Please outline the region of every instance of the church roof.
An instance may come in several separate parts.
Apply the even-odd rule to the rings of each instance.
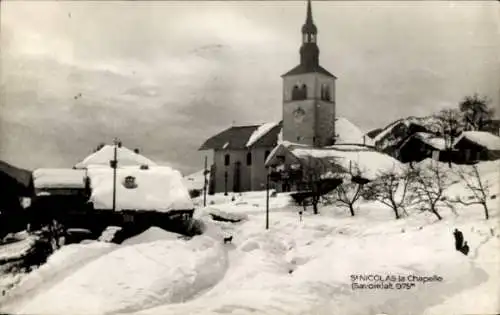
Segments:
[[[336,78],[335,76],[325,69],[319,65],[315,66],[308,65],[304,64],[300,64],[294,68],[286,73],[282,75],[282,77],[287,76],[303,74],[308,73],[320,73],[326,75],[330,77]]]
[[[274,147],[278,141],[278,134],[280,133],[282,126],[282,122],[271,126],[268,124],[240,126],[233,126],[219,133],[205,141],[199,150],[211,150],[234,149],[247,149],[257,147]]]

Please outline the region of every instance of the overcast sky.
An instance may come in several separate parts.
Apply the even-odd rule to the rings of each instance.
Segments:
[[[1,1],[1,20],[0,158],[17,166],[33,169],[39,167],[70,167],[90,153],[99,142],[110,142],[116,135],[130,148],[140,147],[145,156],[172,165],[187,173],[203,168],[203,156],[196,151],[206,138],[234,124],[262,123],[281,120],[281,75],[296,65],[299,59],[300,29],[305,19],[306,1],[270,2],[117,2],[79,1],[55,2]],[[393,1],[383,2],[313,1],[313,17],[319,31],[320,63],[337,77],[337,112],[366,131],[383,126],[400,117],[412,115],[427,115],[440,108],[454,106],[466,95],[478,92],[491,98],[496,108],[500,103],[500,2]]]

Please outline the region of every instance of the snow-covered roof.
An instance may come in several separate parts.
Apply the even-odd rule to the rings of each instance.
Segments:
[[[247,148],[251,146],[255,143],[261,138],[268,133],[268,132],[279,124],[279,122],[271,122],[269,123],[265,123],[259,126],[251,135],[246,144]]]
[[[336,139],[335,144],[360,144],[373,145],[373,140],[363,132],[355,125],[347,119],[342,117],[335,118],[335,127]]]
[[[84,179],[85,177],[85,170],[79,169],[68,169],[46,168],[41,168],[33,171],[34,184],[35,188],[39,189],[42,188],[85,188],[85,183]]]
[[[464,138],[479,145],[488,149],[489,150],[500,150],[500,137],[499,137],[488,132],[480,131],[465,131],[455,140],[454,147],[458,143]]]
[[[446,140],[442,137],[437,136],[431,133],[422,132],[418,132],[414,134],[414,137],[416,137],[426,144],[437,150],[446,150]],[[406,143],[410,138],[409,137],[408,140],[404,142]]]
[[[165,212],[172,210],[183,210],[192,209],[193,205],[187,189],[184,184],[181,174],[177,171],[165,166],[153,166],[146,170],[142,170],[136,167],[126,167],[117,169],[116,202],[116,210],[147,210]],[[88,173],[90,180],[92,193],[90,199],[96,209],[112,209],[113,181],[112,173],[114,169],[101,167],[102,168],[89,168]],[[126,188],[124,184],[125,180],[129,176],[135,177],[136,188]]]
[[[247,149],[251,147],[273,147],[277,144],[279,135],[281,131],[281,122],[273,122],[271,123],[266,123],[258,125],[238,126],[233,126],[213,136],[206,140],[199,150],[209,150],[232,149]]]
[[[88,156],[82,161],[74,166],[79,169],[86,168],[92,165],[102,165],[109,166],[111,161],[114,157],[114,149],[115,149],[113,145],[105,145],[104,147]],[[123,146],[117,148],[117,155],[118,165],[144,165],[153,166],[157,164],[142,155],[135,152]]]
[[[336,145],[325,148],[318,148],[286,142],[284,142],[273,150],[266,161],[266,165],[271,165],[281,150],[285,150],[300,160],[306,158],[313,158],[322,159],[342,167],[345,170],[353,169],[351,170],[359,170],[359,175],[371,180],[375,178],[384,172],[389,172],[393,171],[399,173],[402,169],[402,165],[399,161],[388,155],[363,146],[358,146]]]

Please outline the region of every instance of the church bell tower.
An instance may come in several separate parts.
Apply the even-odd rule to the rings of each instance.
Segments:
[[[283,80],[283,140],[318,147],[327,146],[334,144],[335,128],[334,124],[335,118],[335,76],[319,65],[319,48],[317,42],[318,30],[313,21],[311,0],[308,0],[307,5],[306,21],[302,27],[302,44],[300,48],[300,64],[282,76]]]

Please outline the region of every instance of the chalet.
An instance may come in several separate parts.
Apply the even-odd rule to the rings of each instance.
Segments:
[[[395,158],[404,163],[413,162],[419,162],[425,159],[430,158],[441,161],[447,160],[446,153],[446,142],[444,138],[435,135],[431,133],[423,132],[416,132],[405,139],[395,151]]]
[[[456,140],[454,143],[453,148],[459,152],[456,163],[473,163],[480,160],[493,160],[500,159],[500,137],[497,136],[488,132],[480,131],[464,131]]]
[[[78,163],[71,169],[38,169],[33,172],[35,196],[32,207],[34,215],[34,225],[44,225],[54,219],[66,227],[87,229],[97,236],[108,226],[127,226],[129,231],[140,231],[154,225],[184,234],[186,220],[192,217],[193,207],[189,194],[183,184],[181,174],[169,167],[160,166],[138,153],[117,144],[104,146]]]

